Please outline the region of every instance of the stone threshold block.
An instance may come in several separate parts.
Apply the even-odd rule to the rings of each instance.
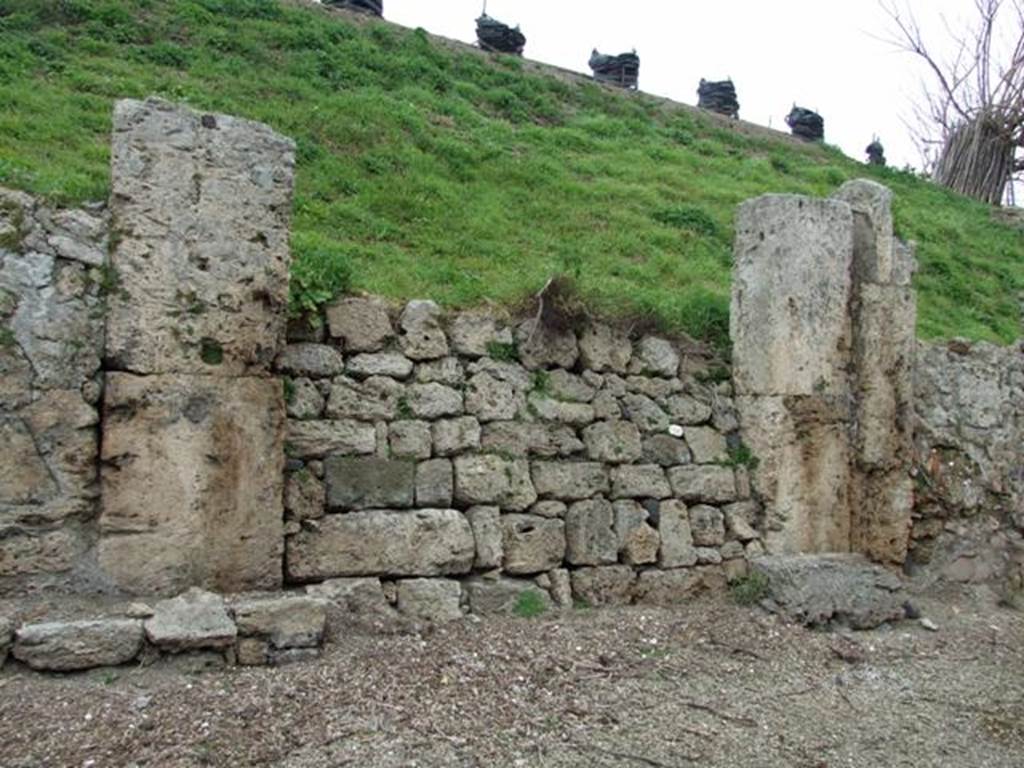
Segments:
[[[101,453],[102,510],[100,518],[99,564],[112,586],[132,594],[174,594],[192,585],[227,592],[279,588],[282,579],[284,450],[285,409],[280,382],[270,378],[217,378],[185,374],[142,377],[124,373],[110,373],[107,378],[104,400],[105,427]]]

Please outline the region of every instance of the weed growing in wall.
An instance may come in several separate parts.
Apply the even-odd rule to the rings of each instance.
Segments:
[[[539,592],[533,589],[529,589],[521,592],[514,607],[513,612],[518,616],[524,618],[533,618],[543,614],[546,610],[546,604]]]
[[[730,593],[735,602],[743,606],[749,606],[756,605],[767,596],[769,587],[768,577],[762,573],[753,571],[747,575],[734,580],[730,585]]]

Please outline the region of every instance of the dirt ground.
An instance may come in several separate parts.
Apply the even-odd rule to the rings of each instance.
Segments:
[[[220,669],[197,657],[65,676],[40,675],[10,664],[0,676],[0,766],[282,766],[286,768],[434,766],[615,766],[659,768],[696,765],[741,767],[938,766],[1024,766],[1024,614],[1000,608],[986,595],[960,593],[923,597],[916,602],[939,629],[933,632],[912,621],[853,635],[808,631],[718,597],[673,610],[643,608],[586,610],[531,619],[467,620],[423,636],[350,636],[330,646],[322,659],[272,669]]]

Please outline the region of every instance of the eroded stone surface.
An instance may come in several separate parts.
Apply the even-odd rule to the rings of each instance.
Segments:
[[[143,630],[141,621],[125,619],[103,619],[97,620],[27,624],[16,632],[13,653],[14,658],[37,670],[65,672],[127,663],[137,656],[143,646]]]
[[[223,598],[215,594],[194,588],[177,597],[159,602],[154,606],[154,615],[145,621],[145,631],[150,643],[163,650],[174,652],[213,648],[225,648],[234,644],[237,634],[236,626],[229,616]]]
[[[504,571],[510,574],[516,575],[535,574],[559,567],[565,558],[566,550],[565,524],[562,520],[544,518],[531,515],[510,514],[500,517],[503,529]]]

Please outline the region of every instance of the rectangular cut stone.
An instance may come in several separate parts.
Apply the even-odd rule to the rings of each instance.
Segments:
[[[850,547],[851,517],[849,495],[849,467],[851,458],[847,423],[842,420],[843,406],[822,397],[743,397],[737,399],[745,441],[760,462],[753,476],[755,489],[765,503],[766,541],[770,551],[780,553],[848,552]]]
[[[324,463],[328,508],[333,509],[403,508],[414,506],[416,463],[411,461],[391,460],[363,457],[355,458],[331,456]]]
[[[351,455],[364,455],[373,454],[377,446],[376,430],[373,424],[345,420],[337,421],[297,421],[293,419],[287,423],[287,447],[289,455],[301,459],[319,458],[334,454]]]
[[[289,225],[294,169],[294,143],[261,124],[223,115],[203,115],[156,99],[119,101],[115,106],[112,148],[112,214],[118,230],[111,260],[120,284],[112,295],[107,322],[107,355],[114,368],[145,374],[190,372],[237,375],[265,373],[281,349],[285,339],[289,260]]]
[[[472,568],[476,552],[474,534],[467,519],[458,511],[450,509],[425,509],[413,511],[376,510],[328,516],[321,521],[317,530],[303,530],[287,539],[287,566],[289,579],[301,582],[315,581],[333,577],[382,575],[397,576],[432,576],[468,573]]]
[[[599,493],[607,493],[610,487],[609,470],[604,464],[592,462],[554,462],[534,461],[532,465],[532,475],[534,486],[538,495],[544,497],[568,500],[584,499]]]
[[[190,375],[137,376],[113,372],[108,375],[104,396],[105,421],[101,470],[103,489],[99,559],[101,569],[114,585],[127,592],[165,594],[195,585],[224,592],[278,587],[281,582],[284,401],[279,382],[271,379],[241,378],[224,379]]]
[[[851,328],[847,306],[850,298],[853,249],[853,214],[849,204],[836,200],[821,200],[789,195],[765,195],[740,205],[737,217],[730,330],[733,346],[733,373],[736,392],[774,395],[846,394]]]

